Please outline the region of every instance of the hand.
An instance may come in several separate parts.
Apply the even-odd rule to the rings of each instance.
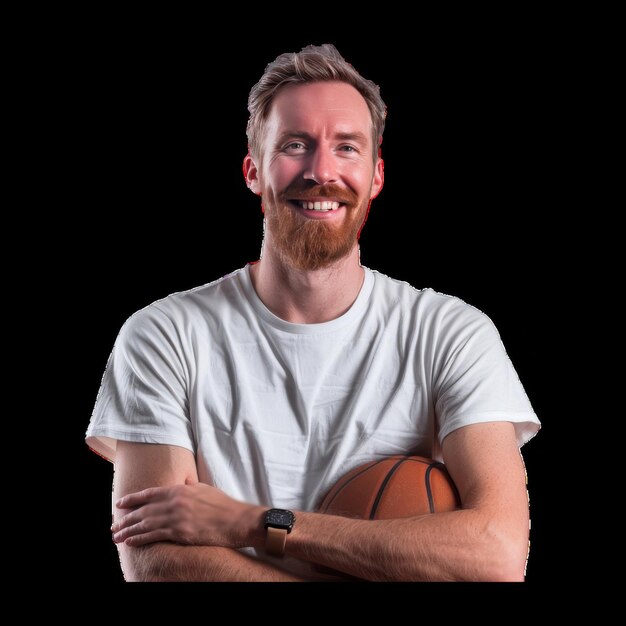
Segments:
[[[194,483],[188,482],[184,485],[150,488],[124,496],[115,503],[118,509],[134,509],[114,523],[111,528],[114,542],[135,546],[162,541],[193,545],[205,545],[235,548],[252,545],[262,537],[262,524],[263,508],[235,500],[217,488],[198,482]]]

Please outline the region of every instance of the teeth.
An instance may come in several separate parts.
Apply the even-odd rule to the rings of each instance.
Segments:
[[[301,206],[305,209],[309,210],[322,211],[327,211],[338,210],[340,202],[328,201],[318,202],[300,201]]]

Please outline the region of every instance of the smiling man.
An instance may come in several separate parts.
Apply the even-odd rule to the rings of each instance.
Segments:
[[[376,86],[347,64],[334,47],[327,45],[278,56],[249,94],[249,153],[243,161],[246,184],[261,200],[266,225],[261,260],[215,282],[159,300],[132,316],[121,330],[110,359],[87,434],[87,445],[115,463],[113,534],[126,580],[239,581],[288,581],[354,577],[367,580],[523,580],[528,549],[528,502],[520,446],[535,434],[540,426],[492,323],[483,314],[456,298],[413,288],[360,265],[358,239],[371,203],[383,186],[383,164],[380,153],[386,108]],[[344,473],[364,462],[397,454],[418,454],[444,460],[458,488],[463,507],[457,511],[411,518],[376,521],[351,519],[314,512],[326,492]]]

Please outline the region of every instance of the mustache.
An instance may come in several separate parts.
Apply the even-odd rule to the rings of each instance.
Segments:
[[[295,199],[304,200],[322,198],[331,198],[344,204],[351,205],[358,203],[358,197],[356,193],[351,190],[333,184],[323,185],[303,185],[299,181],[288,186],[281,195],[283,200]]]

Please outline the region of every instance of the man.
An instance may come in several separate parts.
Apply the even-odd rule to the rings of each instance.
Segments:
[[[247,186],[261,197],[266,222],[261,260],[216,282],[160,300],[133,315],[122,328],[110,359],[87,434],[88,446],[115,462],[113,534],[126,580],[245,581],[317,580],[332,575],[370,580],[464,580],[519,581],[524,580],[529,524],[525,472],[519,449],[540,427],[493,325],[483,314],[457,299],[397,282],[360,265],[358,239],[372,200],[381,190],[384,178],[380,148],[386,111],[377,87],[345,62],[334,47],[327,45],[277,57],[250,93],[249,153],[243,161]],[[366,521],[314,513],[324,494],[342,475],[363,462],[396,454],[419,454],[444,460],[460,492],[462,510],[405,519]]]

